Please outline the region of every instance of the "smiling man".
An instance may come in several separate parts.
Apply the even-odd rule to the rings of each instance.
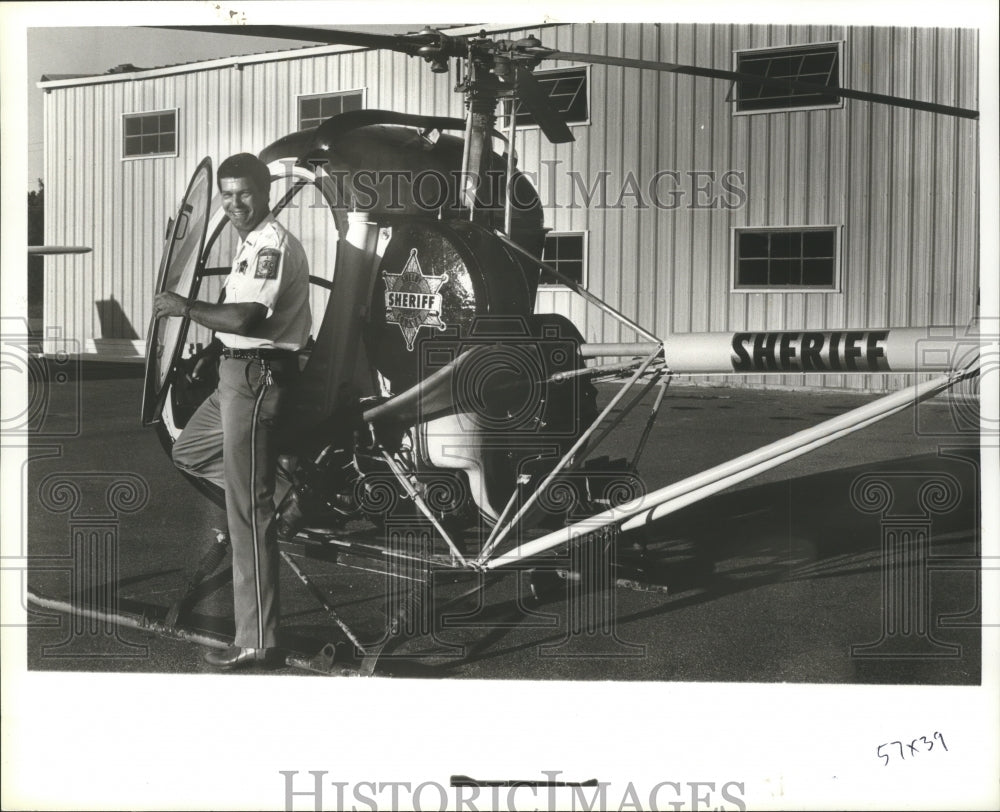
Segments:
[[[278,607],[277,580],[278,559],[274,498],[277,452],[275,432],[299,368],[297,352],[307,343],[311,328],[308,263],[300,242],[272,217],[269,204],[270,174],[265,164],[251,154],[240,153],[220,163],[217,179],[224,211],[241,239],[224,286],[224,300],[217,304],[185,298],[169,292],[159,293],[153,302],[156,317],[182,316],[216,331],[215,345],[221,352],[218,388],[199,406],[173,447],[175,465],[192,475],[213,481],[225,490],[227,519],[233,554],[234,609],[236,628],[234,645],[223,651],[209,651],[204,659],[212,666],[227,669],[266,662],[277,645]]]

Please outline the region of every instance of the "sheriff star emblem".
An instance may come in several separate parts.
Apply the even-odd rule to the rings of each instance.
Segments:
[[[385,296],[386,320],[399,326],[405,339],[408,351],[412,351],[415,339],[420,328],[427,327],[443,330],[447,327],[441,320],[442,296],[438,291],[449,278],[447,274],[439,276],[427,276],[423,274],[417,256],[418,250],[413,247],[402,271],[398,275],[383,271],[382,275],[386,286]]]

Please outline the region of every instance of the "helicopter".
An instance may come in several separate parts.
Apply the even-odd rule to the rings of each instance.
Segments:
[[[284,190],[272,208],[279,217],[311,195],[337,235],[332,279],[318,274],[310,278],[323,304],[313,340],[300,357],[302,375],[278,470],[284,484],[276,499],[283,558],[306,584],[311,583],[288,553],[296,551],[350,566],[354,556],[381,561],[413,582],[401,616],[389,620],[388,644],[396,644],[433,571],[473,573],[480,587],[489,576],[577,545],[606,545],[671,513],[933,397],[978,374],[978,351],[962,326],[943,331],[929,352],[927,331],[917,328],[707,333],[659,337],[540,259],[546,231],[539,195],[516,162],[517,109],[527,109],[551,143],[567,143],[574,136],[531,72],[545,60],[566,59],[837,96],[970,119],[977,111],[867,92],[731,71],[548,49],[534,36],[512,41],[479,34],[459,37],[430,28],[408,35],[382,35],[285,26],[240,26],[238,33],[390,49],[424,60],[435,74],[448,72],[457,61],[465,119],[371,110],[345,112],[262,147],[259,155]],[[677,375],[710,374],[810,373],[843,370],[859,373],[935,372],[931,378],[665,487],[646,492],[637,483],[638,460],[668,383]],[[199,296],[229,269],[224,259],[232,234],[213,194],[212,162],[207,157],[198,167],[167,231],[157,290]],[[154,428],[166,452],[215,382],[193,380],[197,330],[180,316],[150,323],[141,422]],[[533,312],[543,272],[634,334],[633,342],[589,344],[567,317]],[[591,454],[651,390],[658,393],[633,459],[612,460]],[[218,566],[226,552],[220,541],[207,552],[184,595],[168,612],[166,629],[176,627],[199,583]],[[323,602],[370,672],[386,645],[368,646]],[[400,527],[427,527],[423,544],[400,543]],[[219,505],[223,494],[209,482],[189,477],[193,485]],[[595,382],[617,382],[617,393],[599,405]],[[333,650],[328,647],[310,665],[332,670]],[[436,181],[430,206],[415,178]],[[507,108],[507,127],[498,130],[499,106]],[[227,27],[189,27],[185,30],[227,31]],[[415,182],[393,186],[401,175]]]

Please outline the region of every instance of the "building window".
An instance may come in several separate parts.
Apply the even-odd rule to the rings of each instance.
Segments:
[[[534,72],[533,76],[541,87],[548,95],[550,103],[555,110],[562,114],[567,124],[589,122],[588,87],[588,68],[573,68]],[[538,126],[531,113],[520,104],[516,111],[516,126]],[[510,100],[504,102],[505,117],[510,115]]]
[[[824,44],[737,52],[735,71],[770,78],[798,81],[835,89],[841,87],[840,66],[840,43]],[[750,80],[738,80],[736,84],[736,113],[768,112],[840,106],[840,97],[834,93],[813,92],[757,83]]]
[[[835,227],[811,227],[807,228],[749,229],[736,229],[734,236],[735,289],[808,289],[835,290],[838,286],[839,250],[839,229]]]
[[[130,158],[171,155],[177,155],[177,110],[127,114],[123,117],[123,157]]]
[[[586,286],[586,255],[585,232],[569,233],[550,232],[546,236],[541,260],[582,286]],[[539,285],[562,285],[565,283],[543,269],[539,281]]]
[[[298,100],[298,129],[302,130],[315,127],[332,116],[363,108],[363,90],[346,91],[306,96],[300,96]]]

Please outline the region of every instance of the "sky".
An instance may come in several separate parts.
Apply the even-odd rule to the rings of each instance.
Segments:
[[[37,179],[43,176],[43,91],[36,86],[42,75],[63,74],[99,74],[119,65],[128,63],[147,68],[186,62],[265,52],[286,50],[319,44],[315,42],[137,27],[31,27],[27,29],[28,168],[27,177],[29,191],[37,187]],[[423,22],[410,25],[370,26],[344,25],[347,30],[362,30],[385,33],[402,33],[421,29]]]

